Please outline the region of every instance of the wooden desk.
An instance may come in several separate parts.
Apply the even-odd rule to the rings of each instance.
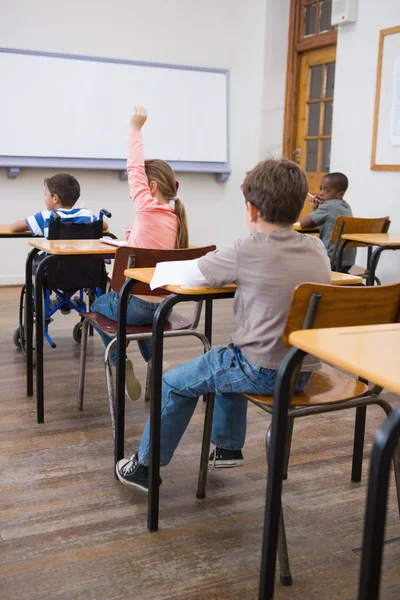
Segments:
[[[29,245],[36,249],[50,255],[64,256],[89,255],[107,255],[112,257],[116,254],[117,247],[109,244],[104,243],[99,240],[50,240],[42,238],[36,238],[29,242]]]
[[[263,542],[262,577],[263,590],[269,594],[264,597],[272,598],[275,575],[276,542],[278,533],[277,526],[280,510],[283,467],[288,408],[290,401],[290,381],[305,352],[316,356],[367,380],[400,394],[398,349],[400,342],[400,324],[378,325],[304,330],[292,332],[288,338],[292,347],[282,363],[279,371],[274,399],[274,405],[269,452],[268,478]],[[362,424],[361,449],[364,437]],[[371,598],[376,596],[363,596],[363,598]],[[357,417],[355,431],[357,436]]]
[[[10,224],[0,224],[0,238],[33,238],[32,234],[30,231],[18,232],[12,232],[10,228]],[[37,238],[41,239],[42,236],[35,236],[35,238]],[[108,233],[108,228],[102,233]]]
[[[171,292],[159,306],[155,314],[153,324],[153,342],[151,380],[151,398],[150,411],[151,425],[150,430],[148,520],[148,529],[152,532],[158,530],[159,501],[160,441],[161,415],[161,389],[163,348],[164,338],[163,334],[165,322],[173,307],[180,302],[195,301],[205,301],[205,335],[211,344],[212,334],[212,303],[214,299],[233,298],[236,288],[233,284],[222,288],[186,288],[182,286],[167,286],[166,289]],[[125,382],[126,320],[128,299],[136,282],[150,283],[154,269],[127,269],[125,273],[127,279],[120,291],[118,311],[117,344],[115,449],[115,464],[124,456]]]
[[[370,381],[395,393],[400,394],[399,359],[398,355],[400,344],[400,324],[387,324],[381,325],[305,330],[293,332],[289,337],[290,343],[294,346],[318,357],[356,375],[361,376]]]
[[[400,324],[378,325],[297,331],[290,334],[289,341],[294,346],[318,357],[395,393],[400,394],[399,360],[400,332]],[[365,515],[361,572],[360,577],[360,592],[358,598],[367,600],[378,599],[382,557],[389,477],[391,459],[398,445],[400,430],[400,407],[396,411],[392,412],[376,434],[371,460],[366,513]]]
[[[39,263],[35,276],[36,347],[36,378],[37,400],[37,423],[44,423],[44,380],[43,357],[44,328],[43,319],[43,298],[45,283],[45,268],[53,261],[61,259],[75,265],[80,256],[90,256],[97,259],[113,258],[118,247],[103,243],[98,240],[49,240],[42,238],[35,238],[28,243],[33,248],[27,258],[25,275],[26,295],[26,341],[27,363],[27,396],[33,396],[33,302],[28,300],[33,297],[32,277],[33,273],[33,262],[36,255],[41,251],[48,255]]]
[[[386,247],[400,246],[400,234],[393,234],[384,233],[380,234],[343,234],[341,238],[351,241],[363,243],[367,245],[380,246],[388,246]]]
[[[236,292],[236,284],[227,284],[222,288],[217,288],[205,286],[203,287],[199,287],[169,285],[163,286],[163,288],[171,293],[177,294],[192,295],[204,294],[206,295]],[[154,272],[155,268],[140,268],[138,269],[126,269],[124,272],[125,276],[150,285]],[[332,271],[331,285],[361,285],[363,280],[358,276]]]
[[[386,250],[400,250],[400,234],[393,234],[383,233],[381,234],[346,234],[342,235],[342,239],[346,242],[355,242],[364,244],[371,247],[376,245],[377,249],[373,252],[369,261],[368,268],[369,272],[367,280],[367,285],[374,285],[376,271],[381,253]]]
[[[8,224],[0,224],[0,238],[31,238],[32,236],[31,232],[30,231],[20,232],[12,232],[10,229],[10,225]]]
[[[293,229],[298,232],[303,233],[318,235],[319,233],[319,228],[317,227],[303,228],[300,226],[300,222],[297,222],[293,224]]]

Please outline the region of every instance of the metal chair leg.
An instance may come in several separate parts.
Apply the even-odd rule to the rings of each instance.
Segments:
[[[284,520],[282,503],[281,502],[280,518],[279,522],[278,545],[278,554],[280,570],[280,581],[281,585],[286,586],[291,586],[293,582],[290,569],[288,553]]]
[[[278,555],[280,571],[280,583],[284,586],[292,586],[292,578],[290,568],[285,529],[282,503],[281,501],[280,510],[278,540]],[[271,435],[271,424],[267,430],[266,443],[267,465],[268,463],[268,458]],[[286,440],[290,439],[291,442],[294,418],[288,418],[288,432]],[[285,457],[284,468],[287,473],[287,468],[289,460],[290,448],[285,447]]]
[[[115,441],[115,391],[113,375],[112,355],[112,350],[116,342],[116,338],[106,347],[104,362],[106,379],[108,400],[110,415],[112,430],[112,436]]]
[[[150,401],[151,393],[150,395],[151,385],[151,367],[150,363],[147,363],[146,380],[145,393],[144,398],[145,402],[146,402]]]
[[[78,392],[78,396],[77,407],[80,412],[83,408],[83,400],[84,394],[85,376],[86,366],[87,352],[88,330],[89,326],[89,322],[85,319],[82,326],[81,346],[80,353],[80,368],[79,373]]]
[[[395,479],[397,497],[398,505],[399,517],[400,515],[400,444],[398,443],[395,447],[393,453],[393,463]]]
[[[396,489],[398,504],[399,516],[400,514],[400,444],[399,442],[395,445],[392,458],[394,470]],[[379,402],[376,403],[386,412],[387,417],[389,417],[393,411],[393,409],[390,403],[384,399],[379,398]]]
[[[291,446],[293,430],[294,422],[294,418],[288,418],[287,434],[286,439],[285,454],[284,461],[283,480],[286,480],[288,476],[288,469],[290,457]]]
[[[357,483],[361,482],[363,457],[365,431],[366,413],[366,406],[356,408],[356,416],[354,432],[353,454],[352,463],[352,468],[351,481]]]
[[[213,418],[215,395],[214,393],[210,393],[203,397],[206,401],[205,419],[204,424],[202,445],[198,484],[196,496],[199,499],[204,499],[206,495],[206,488],[208,469],[208,460],[210,448],[211,434]]]

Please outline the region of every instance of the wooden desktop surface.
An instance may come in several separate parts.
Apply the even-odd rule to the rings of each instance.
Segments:
[[[18,232],[12,232],[10,228],[10,224],[0,224],[0,237],[5,236],[26,237],[33,237],[31,232],[30,231]],[[106,233],[109,231],[108,226],[107,229],[102,233]]]
[[[293,229],[298,232],[307,233],[317,233],[319,232],[319,228],[317,227],[301,228],[300,223],[301,222],[297,222],[293,224]]]
[[[236,284],[228,284],[221,288],[205,287],[196,287],[176,285],[167,285],[162,287],[171,293],[188,295],[203,294],[210,294],[230,292],[234,292],[236,289]],[[134,269],[125,269],[124,275],[128,277],[147,284],[150,284],[154,273],[154,268],[138,268]],[[332,272],[331,285],[358,285],[362,283],[362,278],[360,277],[342,273]]]
[[[400,246],[400,234],[386,234],[343,234],[341,239],[368,244],[376,246]]]
[[[35,238],[28,243],[31,246],[49,254],[54,255],[114,255],[118,247],[104,243],[98,240],[49,240],[42,238]]]
[[[32,235],[30,231],[22,232],[12,232],[10,228],[10,224],[0,224],[0,237],[5,235],[9,236],[22,237],[32,237]]]
[[[395,393],[400,394],[400,384],[398,351],[400,344],[400,324],[390,324],[295,331],[289,335],[289,342],[296,347],[331,363],[336,366],[366,379]]]

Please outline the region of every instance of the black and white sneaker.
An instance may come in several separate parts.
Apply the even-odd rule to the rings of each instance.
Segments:
[[[133,454],[131,458],[127,459],[121,459],[116,466],[116,473],[118,478],[124,485],[136,487],[148,493],[149,471],[149,467],[141,464],[140,465],[137,454]],[[161,477],[159,483],[161,486]]]
[[[209,457],[209,468],[228,468],[240,466],[244,462],[242,451],[240,450],[231,450],[222,448],[217,446],[211,453]]]

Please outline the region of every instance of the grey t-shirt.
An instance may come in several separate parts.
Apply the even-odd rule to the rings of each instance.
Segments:
[[[334,246],[331,241],[333,231],[336,219],[340,216],[353,216],[350,205],[343,199],[335,199],[326,201],[317,209],[309,215],[312,220],[320,229],[320,237],[328,253],[329,258],[332,257]],[[342,264],[346,267],[354,266],[356,255],[356,248],[351,248],[347,247],[344,251]]]
[[[306,282],[329,284],[331,280],[331,269],[324,246],[318,238],[295,232],[290,226],[268,233],[256,233],[247,238],[237,240],[232,248],[217,250],[198,259],[198,266],[203,275],[212,286],[220,287],[227,283],[237,283],[237,290],[234,298],[233,307],[238,330],[232,335],[232,343],[241,349],[247,359],[258,366],[276,370],[288,350],[282,339],[294,289],[300,284]],[[307,356],[303,364],[302,371],[312,371],[320,368],[320,361],[315,357]]]

